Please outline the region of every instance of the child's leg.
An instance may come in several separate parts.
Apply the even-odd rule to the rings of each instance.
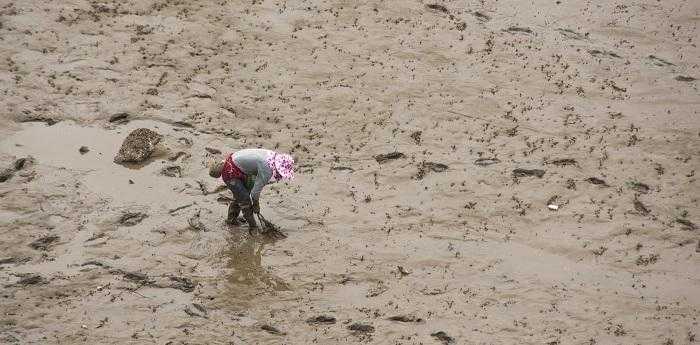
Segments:
[[[246,220],[251,228],[257,227],[257,225],[253,215],[252,206],[250,198],[250,192],[246,189],[244,181],[237,179],[233,179],[227,183],[229,188],[232,192],[234,196],[235,200],[235,206],[230,206],[229,209],[230,212],[236,212],[237,217],[239,210],[242,210],[243,215]]]

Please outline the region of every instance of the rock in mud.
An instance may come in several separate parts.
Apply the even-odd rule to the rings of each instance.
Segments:
[[[81,146],[78,151],[79,151],[79,153],[84,155],[85,154],[89,152],[90,151],[88,147],[86,146]]]
[[[475,165],[480,166],[487,166],[500,163],[501,162],[499,159],[495,158],[480,158],[474,161],[474,163]]]
[[[375,331],[375,328],[371,325],[360,323],[353,323],[352,325],[348,326],[348,329],[355,332],[364,333],[371,333]]]
[[[594,177],[590,177],[586,179],[586,181],[592,184],[605,186],[609,186],[608,185],[604,180]]]
[[[543,177],[545,173],[545,171],[540,169],[523,169],[519,168],[513,170],[513,176],[516,177],[524,177],[535,176],[539,178]]]
[[[59,241],[60,237],[59,236],[51,235],[53,236],[48,236],[40,238],[33,242],[29,244],[30,247],[36,250],[40,250],[45,251],[47,250],[58,241]]]
[[[687,76],[682,76],[678,75],[680,76],[675,77],[675,80],[683,82],[691,82],[696,80],[696,78]]]
[[[285,333],[274,327],[270,325],[263,325],[262,324],[261,329],[266,331],[269,333],[277,335],[284,335]]]
[[[127,226],[134,226],[138,224],[146,218],[148,217],[148,215],[144,213],[140,212],[127,212],[120,217],[119,221],[118,221],[120,225]]]
[[[160,173],[165,176],[181,178],[182,176],[182,169],[180,166],[174,165],[172,166],[167,166],[162,169]]]
[[[142,162],[149,158],[155,150],[157,144],[162,140],[163,136],[149,129],[144,128],[140,128],[131,132],[124,141],[119,151],[114,159],[114,163],[137,163]]]
[[[403,158],[406,156],[404,154],[400,152],[394,151],[394,152],[383,154],[381,154],[374,156],[375,160],[380,164],[384,163],[391,160],[395,160],[398,159]]]
[[[397,315],[395,316],[390,317],[387,319],[391,321],[404,322],[421,322],[424,320],[422,319],[412,315]]]
[[[318,315],[320,316],[313,317],[306,320],[307,324],[335,324],[336,322],[336,318],[331,316],[323,315]]]
[[[437,331],[439,332],[432,333],[431,336],[434,337],[439,340],[444,344],[453,344],[454,342],[454,338],[448,335],[446,332],[442,331]]]

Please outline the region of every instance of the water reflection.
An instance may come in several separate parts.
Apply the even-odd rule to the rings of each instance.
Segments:
[[[281,291],[288,290],[288,284],[278,277],[272,274],[262,266],[262,255],[264,247],[266,243],[265,239],[259,235],[251,235],[245,234],[240,236],[232,236],[228,238],[228,244],[223,253],[227,259],[226,267],[227,271],[226,279],[233,288],[235,295],[258,295],[263,290]]]

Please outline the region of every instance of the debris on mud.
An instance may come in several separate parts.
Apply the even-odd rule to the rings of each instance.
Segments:
[[[566,158],[564,159],[556,159],[548,162],[548,164],[551,164],[562,167],[563,166],[573,165],[574,166],[578,166],[577,160]]]
[[[476,12],[472,12],[472,15],[477,18],[477,20],[484,22],[488,21],[492,18],[491,17],[478,11],[474,11]]]
[[[636,211],[643,215],[646,215],[650,213],[650,210],[640,201],[636,199],[634,201],[634,207]]]
[[[137,272],[129,272],[118,269],[116,270],[111,271],[111,273],[115,274],[122,274],[123,278],[130,281],[140,284],[148,284],[152,283],[152,280],[145,274]]]
[[[685,230],[694,230],[698,229],[697,225],[690,221],[690,220],[679,218],[678,217],[675,221],[685,227]]]
[[[278,226],[269,221],[265,218],[258,212],[257,216],[259,220],[264,231],[263,234],[269,238],[274,239],[274,240],[288,238],[281,230]]]
[[[421,137],[421,136],[423,133],[423,131],[416,131],[412,133],[411,134],[411,139],[416,142],[416,145],[420,145]]]
[[[520,27],[512,26],[504,30],[511,33],[520,33],[533,34],[533,32],[530,28],[524,27]]]
[[[8,180],[13,177],[15,172],[19,171],[25,168],[28,164],[33,162],[33,159],[30,157],[24,157],[15,160],[10,166],[0,171],[0,182],[4,182]]]
[[[406,156],[404,154],[400,152],[395,151],[393,152],[388,153],[384,154],[381,154],[374,156],[375,160],[380,164],[384,163],[391,160],[395,160],[398,159],[403,158]]]
[[[419,180],[424,178],[428,172],[442,172],[447,171],[449,167],[445,164],[432,162],[422,162],[419,166],[418,171],[415,177]]]
[[[211,154],[218,155],[222,153],[222,151],[218,149],[209,147],[205,147],[205,150]]]
[[[375,331],[375,329],[372,325],[360,323],[353,323],[352,325],[348,326],[348,329],[355,332],[362,333],[371,333]]]
[[[47,236],[40,238],[29,244],[29,248],[30,247],[36,250],[40,250],[45,251],[47,250],[57,242],[60,240],[60,236],[50,235],[52,236]]]
[[[402,266],[397,266],[397,271],[402,277],[405,276],[409,275],[413,272],[407,270]]]
[[[336,322],[336,318],[331,316],[323,315],[318,315],[320,316],[313,317],[306,320],[306,323],[311,324],[335,324]]]
[[[648,58],[654,65],[659,66],[665,67],[666,66],[674,66],[676,65],[666,60],[661,58],[654,55],[649,55]]]
[[[446,14],[449,14],[449,10],[444,6],[439,4],[429,4],[425,6],[429,9],[442,12]]]
[[[151,130],[144,128],[140,128],[131,132],[124,141],[119,151],[114,159],[114,163],[137,163],[142,162],[149,158],[155,150],[157,144],[162,140],[163,136]]]
[[[588,37],[588,33],[584,34],[579,33],[573,30],[564,28],[557,29],[557,31],[562,35],[568,38],[572,39],[583,40],[587,38]]]
[[[487,166],[500,163],[501,162],[499,159],[495,158],[480,158],[474,161],[474,163],[475,165],[485,167],[483,166]]]
[[[442,331],[438,331],[431,334],[432,337],[434,337],[439,340],[444,344],[453,344],[454,342],[454,338],[448,335],[446,332]]]
[[[83,155],[89,152],[90,151],[88,147],[86,146],[81,146],[78,151],[79,151],[79,153]]]
[[[640,193],[646,194],[650,191],[650,187],[647,185],[643,183],[636,181],[631,181],[627,183],[628,187]]]
[[[404,322],[422,322],[423,320],[424,319],[411,315],[397,315],[395,316],[390,317],[387,319],[391,321]]]
[[[200,219],[201,209],[199,209],[193,216],[188,219],[188,224],[192,230],[197,231],[207,231],[206,226],[202,223]]]
[[[179,159],[180,157],[184,157],[188,158],[192,156],[191,155],[187,153],[182,151],[179,151],[167,158],[170,161],[175,161]]]
[[[659,254],[651,254],[647,256],[643,255],[641,255],[635,260],[636,265],[641,266],[647,266],[651,264],[653,264],[657,262],[659,258]]]
[[[517,168],[512,171],[514,177],[524,177],[535,176],[539,178],[543,177],[545,173],[545,171],[540,169],[527,169]]]
[[[586,179],[586,181],[592,184],[597,185],[608,186],[608,184],[604,180],[594,177],[590,177]]]
[[[168,285],[158,286],[160,287],[177,289],[187,293],[193,292],[197,284],[190,279],[185,277],[180,277],[172,276],[168,278],[173,282]]]
[[[8,257],[10,258],[6,258],[0,259],[0,265],[9,264],[20,264],[25,263],[31,260],[31,258],[27,257],[22,258],[18,257]]]
[[[365,296],[369,298],[378,296],[388,291],[388,287],[386,287],[383,283],[379,282],[375,287],[369,288]]]
[[[198,303],[192,303],[192,305],[184,308],[184,312],[188,315],[194,317],[208,318],[208,313],[205,307],[202,305]],[[193,308],[190,307],[195,307],[193,311]]]
[[[275,327],[265,324],[267,325],[262,325],[260,328],[263,330],[267,331],[269,333],[277,335],[282,335],[286,334]]]
[[[111,116],[110,115],[109,122],[114,123],[123,124],[128,122],[129,120],[128,121],[129,114],[124,112],[120,113],[118,113]]]
[[[5,285],[5,287],[11,287],[15,286],[18,287],[35,285],[39,285],[46,284],[47,282],[44,277],[38,274],[28,274],[20,279],[20,280],[12,284]]]
[[[164,176],[180,178],[182,177],[182,169],[181,167],[176,165],[171,165],[173,166],[167,166],[161,169],[161,170],[160,174]]]
[[[48,126],[52,126],[60,121],[60,120],[55,119],[53,118],[40,115],[36,115],[29,113],[25,113],[24,116],[17,118],[17,122],[25,123],[30,122],[42,122],[46,124]]]
[[[683,82],[691,82],[696,80],[696,78],[688,76],[682,76],[680,75],[675,77],[675,80]]]
[[[119,224],[125,226],[134,226],[138,224],[148,217],[148,215],[144,213],[140,212],[127,212],[122,215],[118,221]]]
[[[335,171],[347,171],[354,172],[355,170],[355,169],[351,167],[341,166],[333,166],[335,167],[331,167],[330,170]]]
[[[613,52],[605,51],[594,49],[590,50],[588,50],[588,53],[596,57],[605,56],[607,56],[615,58],[621,58],[621,56]]]

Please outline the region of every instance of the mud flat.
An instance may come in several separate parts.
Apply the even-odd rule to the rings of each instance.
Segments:
[[[94,2],[3,1],[0,5],[0,306],[0,343],[321,344],[691,344],[697,342],[700,304],[700,190],[696,175],[700,167],[698,1],[577,2],[573,1],[384,1],[246,1],[186,2],[162,1]],[[206,174],[206,162],[234,149],[260,146],[293,153],[300,166],[295,182],[265,188],[261,211],[288,236],[277,241],[224,225],[228,191]],[[132,162],[116,158],[125,139],[137,129],[151,145]]]

